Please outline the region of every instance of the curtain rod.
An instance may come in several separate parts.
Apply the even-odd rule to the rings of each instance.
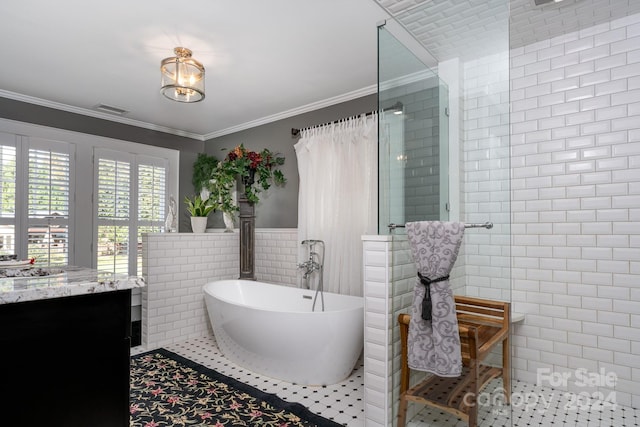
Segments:
[[[300,136],[301,130],[302,129],[295,128],[291,128],[291,134],[292,138],[296,138]],[[340,120],[336,120],[324,124],[318,125],[316,126],[322,126],[326,125],[339,123],[341,121],[346,119],[338,119]],[[365,117],[370,116],[377,112],[378,111],[373,111],[365,114]],[[315,126],[310,126],[313,127],[317,127]],[[359,117],[359,114],[358,116],[355,117]]]

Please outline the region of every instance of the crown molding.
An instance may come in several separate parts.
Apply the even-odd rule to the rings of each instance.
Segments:
[[[203,135],[203,140],[205,141],[262,125],[316,110],[334,105],[376,93],[378,92],[378,85],[374,84],[354,91],[305,105],[292,109],[224,129]],[[414,73],[389,80],[380,84],[380,91],[381,91],[436,77],[438,76],[430,69],[426,69]]]
[[[17,93],[0,89],[0,97],[28,103],[54,109],[96,118],[147,129],[203,141],[203,135],[157,125],[154,124],[101,112],[47,100]]]
[[[273,122],[330,106],[365,96],[373,94],[377,92],[377,85],[375,84],[354,91],[308,104],[292,109],[251,121],[247,122],[231,127],[203,135],[205,141],[211,139],[234,133],[251,128]]]
[[[0,89],[0,97],[16,100],[55,109],[134,126],[190,138],[195,140],[204,141],[255,127],[341,103],[376,93],[378,86],[374,84],[360,89],[288,110],[217,131],[211,132],[203,135],[179,130],[123,117],[115,116],[110,114],[47,100]]]

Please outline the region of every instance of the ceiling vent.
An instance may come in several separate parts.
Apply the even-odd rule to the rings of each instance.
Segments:
[[[104,112],[111,114],[118,115],[122,116],[129,112],[128,111],[117,107],[111,106],[104,104],[100,104],[96,106],[93,109]]]

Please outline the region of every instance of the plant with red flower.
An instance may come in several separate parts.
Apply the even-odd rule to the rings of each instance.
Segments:
[[[241,144],[229,152],[224,160],[220,162],[214,171],[209,182],[210,199],[218,200],[221,206],[220,211],[231,213],[237,211],[238,207],[233,199],[232,192],[233,187],[239,177],[243,182],[245,196],[250,203],[255,204],[259,202],[258,192],[270,189],[271,184],[282,185],[287,181],[278,167],[284,164],[285,158],[274,154],[268,148],[258,152],[247,149]]]

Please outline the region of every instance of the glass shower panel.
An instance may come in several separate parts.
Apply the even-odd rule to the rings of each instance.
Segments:
[[[401,349],[399,327],[396,320],[401,313],[407,313],[412,298],[416,272],[404,227],[405,222],[431,220],[447,220],[449,200],[448,168],[449,156],[449,126],[448,121],[449,89],[439,76],[383,26],[379,30],[379,106],[381,111],[379,125],[379,234],[391,234],[391,299],[390,320],[391,358],[392,362],[390,422],[396,425],[400,380],[399,358]],[[415,408],[411,407],[409,411],[410,418],[415,414]]]
[[[379,35],[379,104],[381,112],[379,123],[380,135],[379,168],[379,234],[391,233],[390,224],[402,225],[410,221],[448,219],[448,88],[437,75],[415,56],[384,28],[380,26]],[[402,233],[401,228],[395,231]]]
[[[479,11],[478,17],[444,25],[439,21],[450,16],[438,12],[438,2],[425,2],[397,16],[398,20],[378,28],[379,60],[379,235],[390,235],[389,320],[389,357],[392,362],[389,384],[389,424],[397,425],[400,379],[400,333],[397,319],[400,313],[409,313],[417,274],[403,225],[409,221],[448,220],[476,223],[493,222],[493,229],[467,229],[450,280],[454,295],[471,296],[499,301],[510,301],[510,242],[511,236],[510,213],[509,111],[508,4],[506,0],[471,2],[479,9],[490,9],[491,13]],[[511,425],[511,407],[502,403],[511,391],[499,378],[491,381],[479,399],[479,426]],[[426,406],[409,404],[407,418],[412,427],[462,425],[457,417]],[[415,54],[415,45],[398,36],[398,22],[401,29],[410,33],[436,62],[432,63]],[[504,363],[502,348],[496,348],[486,360],[493,366],[501,367]],[[410,385],[418,382],[427,374],[412,371]],[[462,12],[468,6],[463,0],[452,0]],[[493,20],[487,27],[483,17]]]
[[[439,168],[439,180],[438,184],[439,200],[438,204],[439,210],[439,220],[445,220],[449,219],[449,130],[449,93],[448,86],[439,79],[440,83],[438,87],[439,93],[438,115],[439,125],[438,146],[439,150],[438,170]]]

